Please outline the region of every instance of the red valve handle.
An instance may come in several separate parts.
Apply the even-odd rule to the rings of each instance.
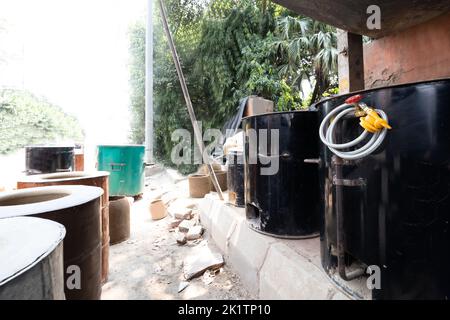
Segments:
[[[348,104],[353,104],[358,103],[361,99],[362,101],[362,95],[358,94],[359,95],[355,95],[350,97],[345,100],[345,103]]]

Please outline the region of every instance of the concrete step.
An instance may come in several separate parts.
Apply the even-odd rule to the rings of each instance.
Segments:
[[[289,299],[346,300],[350,298],[332,283],[321,267],[320,260],[319,238],[296,240],[288,240],[275,238],[258,233],[250,229],[247,225],[244,209],[235,207],[219,200],[217,194],[211,193],[206,196],[199,204],[200,219],[203,226],[206,230],[206,234],[212,239],[225,256],[225,260],[240,277],[243,283],[249,291],[260,299]]]

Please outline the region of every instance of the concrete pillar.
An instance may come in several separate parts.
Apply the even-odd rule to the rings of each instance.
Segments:
[[[340,93],[346,93],[364,89],[364,76],[363,53],[362,36],[337,29],[338,62],[339,90]]]

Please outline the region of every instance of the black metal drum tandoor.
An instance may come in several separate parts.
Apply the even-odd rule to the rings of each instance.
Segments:
[[[384,88],[359,92],[367,105],[383,110],[388,116],[392,130],[389,130],[383,143],[375,152],[359,160],[342,160],[334,156],[325,145],[321,145],[320,158],[321,203],[324,222],[321,227],[321,252],[322,264],[329,275],[339,273],[339,277],[345,278],[345,272],[352,267],[364,269],[371,264],[380,268],[381,288],[371,290],[371,299],[450,299],[450,232],[449,228],[450,212],[450,80],[446,79]],[[354,117],[348,117],[336,129],[336,141],[342,143],[354,139],[362,130]],[[315,105],[323,118],[328,112],[343,103],[353,93],[328,99]],[[339,263],[337,258],[341,249],[345,255],[345,259]],[[342,225],[336,222],[340,218]]]
[[[291,238],[304,238],[318,235],[319,225],[319,206],[318,173],[317,163],[313,162],[318,159],[318,116],[316,111],[296,111],[271,113],[243,118],[243,125],[245,136],[245,193],[246,214],[250,227],[257,231],[278,237]]]

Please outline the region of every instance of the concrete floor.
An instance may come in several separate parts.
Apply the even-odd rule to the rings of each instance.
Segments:
[[[178,294],[179,283],[184,280],[182,269],[182,262],[184,257],[200,247],[206,245],[214,248],[213,244],[205,240],[195,244],[187,244],[181,247],[175,242],[174,232],[169,232],[168,225],[169,217],[158,221],[151,220],[148,208],[150,201],[165,188],[173,188],[172,192],[179,197],[188,197],[187,180],[182,180],[175,184],[166,176],[160,176],[150,181],[150,188],[146,189],[143,199],[132,204],[131,221],[131,236],[129,240],[110,247],[110,270],[108,282],[103,286],[102,299],[254,299],[244,287],[236,274],[232,272],[226,261],[220,273],[215,276],[210,284],[206,277],[201,277],[191,280],[188,287]]]

